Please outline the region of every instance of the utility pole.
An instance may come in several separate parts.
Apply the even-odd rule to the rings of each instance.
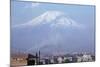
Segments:
[[[38,54],[36,52],[36,65],[38,65]]]
[[[40,63],[40,49],[39,51],[39,65]]]

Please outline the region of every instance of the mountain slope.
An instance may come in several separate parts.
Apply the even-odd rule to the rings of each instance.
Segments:
[[[45,53],[49,53],[53,54],[59,52],[72,52],[76,51],[77,52],[81,52],[90,51],[94,47],[91,40],[92,39],[94,38],[87,36],[89,34],[85,31],[85,27],[84,25],[79,23],[80,22],[77,22],[71,18],[67,16],[64,12],[58,11],[48,11],[44,13],[31,20],[30,21],[23,24],[15,25],[17,26],[12,26],[12,33],[11,31],[12,36],[12,38],[11,36],[12,41],[11,43],[13,48],[16,47],[23,50],[27,50],[24,52],[36,52],[40,50],[41,50],[41,52]]]

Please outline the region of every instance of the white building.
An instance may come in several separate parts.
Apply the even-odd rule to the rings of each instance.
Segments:
[[[82,61],[84,62],[93,61],[91,55],[86,55],[86,54],[82,56]]]
[[[77,62],[82,62],[82,57],[77,56]]]
[[[64,57],[63,61],[70,60],[68,61],[72,61],[72,57]]]
[[[62,63],[63,62],[63,58],[62,57],[58,57],[57,59],[58,63]]]

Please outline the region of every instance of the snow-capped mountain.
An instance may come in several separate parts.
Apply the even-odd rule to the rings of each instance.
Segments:
[[[82,51],[86,51],[86,50],[81,49],[81,50],[79,49],[82,48],[87,48],[87,51],[91,49],[87,47],[91,45],[86,45],[91,43],[88,40],[91,38],[89,37],[85,37],[86,33],[84,34],[85,31],[82,29],[84,29],[84,25],[78,22],[77,22],[68,16],[67,17],[66,13],[59,11],[48,11],[34,18],[28,22],[25,22],[25,23],[13,26],[12,27],[12,33],[11,31],[12,37],[12,43],[11,41],[12,47],[18,47],[20,49],[27,50],[24,52],[31,52],[41,50],[41,52],[46,53],[52,53],[50,54],[58,53],[59,55],[59,52],[71,52],[79,50]],[[84,42],[83,40],[84,38]],[[92,45],[91,47],[93,47]]]
[[[13,27],[32,27],[40,25],[49,24],[51,28],[52,27],[61,27],[59,26],[66,27],[82,27],[82,25],[78,23],[69,17],[63,12],[59,11],[48,11],[46,12],[45,12],[39,16],[38,16],[35,18],[34,18],[28,22],[27,22],[23,24],[16,25]]]

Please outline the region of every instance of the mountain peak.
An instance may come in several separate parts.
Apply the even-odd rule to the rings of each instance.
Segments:
[[[38,16],[29,21],[29,22],[22,24],[14,26],[15,27],[32,27],[45,24],[49,24],[51,28],[52,27],[66,27],[64,28],[69,27],[81,27],[82,25],[78,23],[71,18],[67,16],[64,12],[58,11],[47,11]]]
[[[63,12],[59,11],[47,11],[42,14],[34,18],[28,22],[23,24],[16,25],[13,27],[20,27],[33,26],[43,23],[41,24],[45,24],[48,23],[54,20],[58,17],[64,14]]]

